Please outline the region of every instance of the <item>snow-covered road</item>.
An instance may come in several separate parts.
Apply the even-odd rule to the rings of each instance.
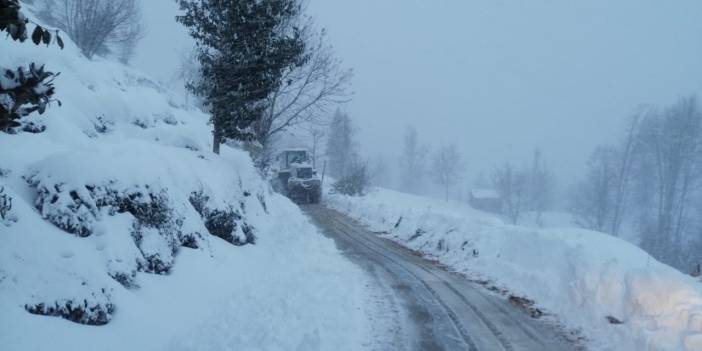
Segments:
[[[425,259],[393,242],[370,233],[357,223],[341,213],[319,206],[308,206],[303,209],[326,235],[334,239],[341,250],[354,262],[366,270],[375,279],[378,301],[374,302],[381,310],[376,317],[385,320],[376,321],[379,325],[376,331],[378,339],[373,348],[387,350],[427,350],[516,351],[520,350],[539,351],[553,350],[564,351],[578,349],[566,341],[555,328],[518,310],[502,298],[486,291],[458,274],[449,272],[436,263]]]

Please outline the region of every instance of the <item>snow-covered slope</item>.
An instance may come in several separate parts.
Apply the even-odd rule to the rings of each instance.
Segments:
[[[189,106],[141,73],[111,61],[83,59],[70,41],[65,50],[21,44],[0,37],[0,67],[16,68],[32,61],[46,63],[48,70],[62,72],[56,81],[56,96],[64,106],[52,105],[44,116],[32,116],[26,120],[47,128],[41,133],[0,134],[0,187],[12,200],[12,208],[0,225],[0,350],[352,350],[361,349],[368,331],[363,306],[366,294],[364,273],[342,258],[330,240],[324,239],[292,203],[270,191],[244,152],[224,146],[221,156],[212,155],[207,115]]]
[[[370,229],[430,256],[455,269],[478,279],[486,279],[512,293],[535,300],[538,306],[547,310],[574,327],[581,328],[595,349],[641,351],[702,350],[702,286],[698,281],[656,261],[637,247],[623,240],[601,233],[569,228],[540,230],[508,225],[494,217],[461,204],[444,202],[382,189],[378,189],[365,197],[327,196],[327,204],[369,225]],[[606,317],[614,317],[623,324],[610,324]]]

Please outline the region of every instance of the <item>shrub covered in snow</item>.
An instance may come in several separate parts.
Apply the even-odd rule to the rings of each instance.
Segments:
[[[97,183],[88,182],[70,183],[51,173],[53,169],[43,169],[27,177],[29,185],[36,190],[35,205],[45,219],[63,230],[81,237],[93,235],[95,223],[101,221],[103,217],[126,213],[133,217],[133,222],[130,232],[132,238],[141,255],[137,262],[138,271],[160,274],[168,274],[174,263],[175,257],[180,247],[198,248],[203,238],[202,226],[211,234],[237,246],[256,243],[253,227],[247,224],[242,214],[244,210],[244,202],[240,202],[236,210],[233,205],[224,202],[222,208],[211,208],[210,197],[201,190],[190,193],[189,201],[178,204],[172,197],[174,192],[160,185],[125,185],[116,179],[107,180]],[[130,286],[132,273],[118,272],[113,277],[124,284]],[[195,212],[200,215],[202,223],[193,225],[192,220],[186,223],[186,218],[192,217]],[[53,160],[52,164],[63,164],[62,160]]]
[[[52,184],[48,184],[37,179],[35,175],[29,177],[29,184],[36,189],[37,196],[35,202],[36,207],[41,213],[44,219],[49,221],[58,227],[70,233],[83,237],[89,236],[92,232],[92,224],[98,215],[98,209],[92,198],[86,189],[66,189],[66,185],[60,183]]]
[[[34,112],[44,113],[54,94],[53,80],[57,75],[32,62],[27,69],[23,67],[9,69],[0,65],[0,131],[10,130],[21,125],[17,120]],[[30,29],[27,25],[30,21],[22,10],[20,2],[16,0],[0,0],[0,33],[7,32],[7,38],[15,41],[24,42],[30,37],[28,34]],[[63,41],[57,32],[53,32],[35,23],[31,35],[31,39],[34,44],[50,44],[54,36],[59,46],[63,48]]]
[[[333,188],[337,193],[352,196],[358,196],[365,195],[370,187],[371,183],[367,165],[365,162],[359,161],[354,161],[349,166],[348,173],[339,178],[333,185]]]
[[[191,193],[190,202],[200,215],[209,233],[235,245],[241,246],[242,245],[255,243],[255,237],[253,227],[244,222],[241,214],[231,205],[226,206],[226,208],[210,208],[208,204],[210,197],[206,195],[205,195],[202,190]],[[240,211],[244,211],[243,201],[240,205]],[[265,202],[261,202],[262,207]],[[258,195],[262,198],[262,195]]]
[[[115,307],[111,301],[110,296],[104,288],[99,291],[90,293],[88,297],[82,299],[72,298],[65,298],[48,302],[36,302],[29,304],[25,304],[24,308],[30,313],[47,316],[57,316],[80,324],[95,325],[103,325],[108,323],[112,317]]]
[[[4,193],[5,189],[5,187],[1,185],[0,186],[0,218],[4,221],[8,219],[9,217],[9,213],[12,208],[12,198],[8,195]]]

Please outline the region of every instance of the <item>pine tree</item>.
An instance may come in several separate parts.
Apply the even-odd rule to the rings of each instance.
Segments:
[[[341,178],[347,175],[350,171],[352,161],[357,158],[355,151],[355,145],[353,140],[354,130],[349,116],[337,110],[330,125],[327,142],[326,153],[329,163],[329,174],[333,177]]]
[[[428,147],[420,143],[417,131],[414,127],[408,126],[405,131],[403,138],[403,149],[400,157],[401,175],[401,185],[403,190],[407,192],[417,192],[420,185],[425,174],[427,158],[429,151]]]
[[[261,118],[266,108],[265,99],[282,84],[282,73],[287,67],[305,64],[304,43],[297,28],[285,25],[300,15],[301,5],[298,0],[180,0],[179,4],[184,13],[176,19],[187,27],[198,46],[198,59],[201,66],[201,79],[188,85],[192,92],[202,97],[210,110],[213,127],[213,151],[219,154],[219,145],[228,138],[241,141],[252,140],[255,136],[252,125]]]

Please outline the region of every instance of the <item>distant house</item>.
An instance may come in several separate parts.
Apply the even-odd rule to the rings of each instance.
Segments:
[[[501,198],[499,194],[496,190],[490,189],[472,189],[469,193],[469,203],[473,208],[484,211],[496,213],[500,213],[502,206],[502,202]]]

